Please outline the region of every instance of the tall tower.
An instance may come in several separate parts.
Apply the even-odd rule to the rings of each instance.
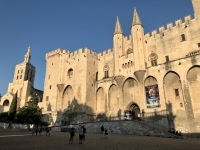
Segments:
[[[194,15],[196,19],[200,19],[200,0],[192,0],[192,3],[194,11]]]
[[[33,86],[35,75],[35,68],[30,62],[31,54],[30,56],[30,51],[31,49],[29,45],[28,50],[24,57],[24,61],[21,63],[17,65],[16,65],[14,74],[13,83],[22,84],[23,84],[24,81],[28,81],[31,83],[28,83],[32,86]]]
[[[30,56],[30,51],[31,49],[29,45],[28,50],[24,57],[24,61],[21,63],[16,65],[14,73],[13,83],[10,83],[8,87],[8,92],[13,94],[17,92],[18,92],[18,107],[20,107],[25,106],[27,101],[28,101],[28,95],[29,97],[31,93],[31,89],[34,85],[34,81],[36,69],[35,68],[30,62],[31,54]]]
[[[119,21],[118,16],[117,18],[115,28],[113,40],[114,53],[115,69],[115,76],[119,75],[119,57],[124,54],[124,36],[122,28]]]
[[[135,71],[134,73],[136,77],[137,77],[139,81],[143,78],[145,71],[144,53],[145,52],[144,39],[144,30],[141,21],[135,7],[134,11],[132,24],[131,31],[132,40],[134,55],[134,65]]]

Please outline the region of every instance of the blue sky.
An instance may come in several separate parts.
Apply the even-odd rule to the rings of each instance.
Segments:
[[[113,47],[112,39],[117,16],[118,16],[124,33],[127,37],[130,34],[130,30],[134,7],[136,7],[139,15],[144,27],[145,33],[149,32],[162,26],[170,22],[174,23],[176,19],[183,18],[190,13],[193,18],[193,10],[191,0],[0,0],[0,92],[3,96],[7,91],[8,83],[13,81],[13,77],[15,65],[23,62],[28,46],[31,45],[31,62],[36,68],[36,75],[34,87],[43,90],[44,86],[45,68],[46,64],[45,55],[46,53],[59,48],[65,49],[73,51],[79,48],[83,48],[87,47],[97,52],[103,51]]]

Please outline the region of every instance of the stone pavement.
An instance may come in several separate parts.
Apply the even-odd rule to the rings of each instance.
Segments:
[[[75,149],[88,150],[131,150],[173,150],[173,149],[180,150],[200,150],[200,139],[182,139],[164,138],[154,137],[142,136],[109,134],[109,139],[101,139],[101,134],[92,134],[86,133],[86,144],[78,144],[78,134],[76,133],[73,145],[68,145],[69,137],[69,133],[63,132],[52,132],[50,137],[44,135],[45,133],[41,136],[31,136],[31,132],[21,131],[10,130],[8,129],[4,130],[0,129],[0,150],[27,150],[25,149],[34,150],[71,150]]]

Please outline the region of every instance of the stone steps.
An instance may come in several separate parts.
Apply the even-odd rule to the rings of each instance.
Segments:
[[[137,121],[137,122],[150,127],[154,128],[156,130],[162,131],[163,132],[168,135],[169,135],[170,138],[176,138],[183,139],[183,137],[182,136],[178,136],[174,134],[168,132],[168,129],[165,128],[156,124],[151,123],[149,122],[141,121]]]

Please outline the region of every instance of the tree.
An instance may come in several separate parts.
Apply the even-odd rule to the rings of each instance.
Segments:
[[[33,107],[38,105],[39,99],[38,95],[35,93],[33,95],[32,93],[30,100],[27,102],[28,106],[33,106]]]
[[[26,123],[37,124],[41,123],[42,112],[42,108],[41,108],[38,106],[39,98],[36,94],[33,94],[28,102],[27,101],[28,106],[24,106],[24,107],[18,109],[17,112],[17,122],[22,123]]]
[[[11,105],[9,109],[8,115],[11,120],[13,120],[15,116],[17,107],[17,91],[16,94],[15,94],[11,103]]]

